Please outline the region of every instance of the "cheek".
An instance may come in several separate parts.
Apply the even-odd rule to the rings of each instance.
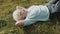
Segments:
[[[24,14],[22,15],[23,19],[26,15]]]
[[[26,13],[23,13],[23,17],[27,16],[26,15]]]
[[[23,20],[26,16],[26,13],[24,12],[21,13],[21,17]]]
[[[25,14],[22,14],[21,17],[22,19],[25,18]]]

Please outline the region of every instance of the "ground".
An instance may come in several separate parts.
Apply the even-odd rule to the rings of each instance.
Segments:
[[[15,8],[17,5],[27,8],[32,5],[40,5],[45,4],[49,2],[49,0],[0,0],[0,34],[60,34],[60,18],[59,17],[60,15],[56,16],[56,13],[53,17],[55,18],[51,18],[49,21],[43,22],[37,22],[37,23],[30,26],[25,27],[21,28],[20,28],[16,26],[15,27],[15,22],[12,17],[12,15],[13,11],[17,8]],[[57,17],[58,17],[58,18],[57,19]]]

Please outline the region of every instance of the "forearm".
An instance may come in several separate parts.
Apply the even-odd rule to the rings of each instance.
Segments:
[[[24,26],[26,26],[36,23],[37,20],[33,20],[29,19],[31,20],[25,20],[24,22]]]

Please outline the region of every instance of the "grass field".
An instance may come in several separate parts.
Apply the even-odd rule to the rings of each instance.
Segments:
[[[22,28],[22,29],[18,27],[15,26],[15,22],[12,17],[12,15],[13,11],[17,8],[15,8],[17,5],[27,8],[32,5],[39,5],[44,4],[49,2],[49,0],[0,0],[0,34],[60,34],[60,17],[59,19],[60,14],[59,16],[53,16],[56,17],[46,22],[37,22],[37,23],[27,27]],[[59,18],[56,18],[57,17]]]

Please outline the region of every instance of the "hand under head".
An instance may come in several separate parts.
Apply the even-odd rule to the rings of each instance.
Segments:
[[[14,24],[17,26],[21,28],[24,27],[24,20],[19,20],[21,21],[18,21]]]

